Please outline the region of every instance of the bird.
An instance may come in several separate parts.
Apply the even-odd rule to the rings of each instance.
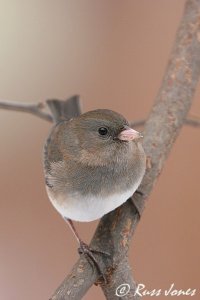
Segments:
[[[97,262],[90,250],[89,246],[83,242],[75,228],[73,221],[84,222],[90,222],[98,219],[117,208],[129,199],[139,187],[145,173],[146,162],[146,158],[142,143],[142,134],[131,128],[127,120],[120,114],[114,111],[107,109],[97,109],[81,114],[73,114],[72,118],[67,117],[57,118],[55,123],[46,141],[44,148],[44,170],[47,194],[53,206],[60,214],[69,225],[78,241],[80,246],[79,253],[87,253],[97,265]]]

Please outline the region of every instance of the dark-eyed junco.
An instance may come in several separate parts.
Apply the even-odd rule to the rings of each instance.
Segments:
[[[71,220],[86,222],[92,221],[100,218],[104,215],[118,207],[131,197],[140,184],[145,172],[145,154],[141,142],[141,134],[131,128],[125,118],[121,115],[113,111],[105,109],[99,109],[84,113],[69,120],[63,120],[57,123],[53,128],[47,140],[45,147],[45,175],[47,192],[50,200],[55,208],[70,225],[81,245],[82,242],[75,229]]]

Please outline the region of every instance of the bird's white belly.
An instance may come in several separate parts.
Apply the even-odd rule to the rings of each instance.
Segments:
[[[55,199],[51,192],[50,188],[47,188],[48,195],[53,205],[56,209],[63,217],[71,219],[76,221],[87,222],[95,220],[100,218],[104,215],[113,210],[124,203],[127,199],[131,197],[138,187],[141,181],[141,180],[134,184],[134,185],[131,189],[117,194],[112,194],[108,196],[103,198],[100,196],[93,195],[83,196],[75,192],[73,195],[59,195]]]

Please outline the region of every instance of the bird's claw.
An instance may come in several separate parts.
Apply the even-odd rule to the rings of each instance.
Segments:
[[[96,267],[99,273],[102,277],[105,283],[107,283],[107,279],[100,266],[98,262],[93,253],[97,253],[105,255],[110,256],[110,254],[106,252],[100,250],[94,249],[93,249],[85,243],[82,240],[80,243],[80,248],[79,246],[78,251],[79,255],[83,254],[89,258],[89,263],[92,259],[92,261]]]
[[[138,190],[137,190],[134,192],[140,195],[140,196],[144,196],[144,193],[142,191]]]

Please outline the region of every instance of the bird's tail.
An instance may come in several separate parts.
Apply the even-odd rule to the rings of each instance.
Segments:
[[[63,120],[68,120],[75,117],[79,116],[81,113],[80,97],[77,95],[75,95],[65,100],[51,99],[46,101],[49,108],[52,114],[54,123],[57,123]]]

